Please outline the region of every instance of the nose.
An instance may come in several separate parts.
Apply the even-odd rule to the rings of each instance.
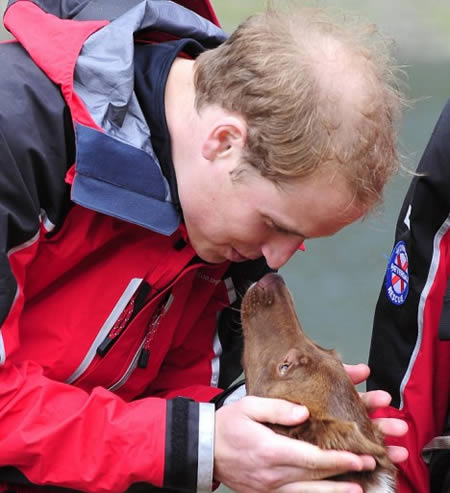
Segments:
[[[269,267],[276,270],[282,267],[290,259],[303,243],[304,240],[297,237],[286,237],[284,234],[283,237],[273,238],[264,244],[261,250],[263,255],[264,256]]]

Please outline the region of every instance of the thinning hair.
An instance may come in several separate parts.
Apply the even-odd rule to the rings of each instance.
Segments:
[[[388,179],[398,170],[399,162],[396,147],[396,130],[404,100],[399,85],[398,70],[395,65],[388,44],[372,25],[366,25],[344,16],[338,21],[322,9],[302,8],[287,12],[275,10],[269,7],[264,13],[254,15],[242,23],[222,45],[199,56],[195,63],[196,110],[200,112],[205,105],[219,105],[225,109],[243,115],[248,127],[248,135],[241,166],[236,171],[237,176],[250,165],[257,169],[262,175],[280,184],[294,178],[300,178],[320,172],[342,172],[351,188],[355,200],[369,209],[381,201],[383,188]]]

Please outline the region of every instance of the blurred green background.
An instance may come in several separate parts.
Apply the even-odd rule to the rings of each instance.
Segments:
[[[332,238],[307,241],[307,253],[299,252],[281,271],[291,288],[305,330],[323,346],[336,348],[347,363],[367,362],[373,313],[393,240],[393,232],[398,211],[410,179],[407,174],[403,173],[396,177],[388,187],[383,207],[364,222],[350,226]],[[416,101],[413,107],[406,112],[400,138],[400,149],[407,167],[414,169],[423,151],[439,113],[448,98],[450,77],[450,2],[446,0],[376,0],[349,0],[333,1],[315,1],[313,5],[338,7],[376,23],[381,31],[395,41],[395,52],[399,64],[404,65],[409,77],[409,98]],[[211,0],[224,29],[229,33],[246,15],[264,8],[264,0]],[[0,0],[0,9],[4,10],[5,0]],[[2,30],[0,37],[7,37]],[[285,2],[274,0],[274,4]]]

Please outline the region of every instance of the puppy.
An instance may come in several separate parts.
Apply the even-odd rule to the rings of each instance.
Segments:
[[[309,339],[300,325],[290,293],[282,278],[276,274],[267,274],[259,282],[252,285],[244,295],[241,314],[244,338],[243,364],[248,394],[263,397],[280,398],[305,405],[309,409],[310,417],[305,423],[295,426],[269,425],[276,432],[314,444],[323,449],[347,450],[359,454],[369,454],[375,458],[378,467],[373,471],[357,472],[335,476],[335,480],[348,480],[359,483],[366,493],[394,493],[395,468],[387,456],[382,434],[372,423],[368,416],[366,409],[335,351],[322,348]]]

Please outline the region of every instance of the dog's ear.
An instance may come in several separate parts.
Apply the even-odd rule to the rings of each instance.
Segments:
[[[278,364],[277,368],[279,376],[285,376],[291,371],[297,367],[302,366],[307,366],[311,363],[311,359],[305,352],[301,352],[298,348],[294,347],[289,349],[289,350],[281,359]]]
[[[288,433],[290,437],[306,441],[314,444],[321,448],[326,449],[345,450],[359,454],[366,454],[378,457],[385,457],[385,450],[383,446],[367,438],[359,429],[355,422],[339,420],[331,418],[318,419],[311,417],[307,421],[297,426],[291,428]]]

